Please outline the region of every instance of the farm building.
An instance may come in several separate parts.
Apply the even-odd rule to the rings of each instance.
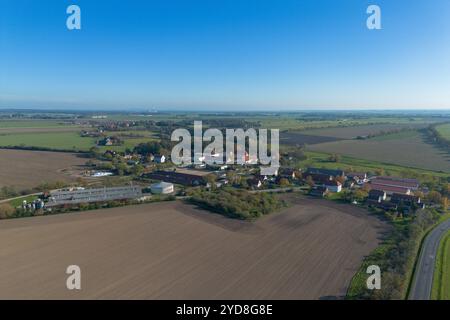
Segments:
[[[272,176],[278,176],[278,167],[274,167],[271,166],[267,167],[261,167],[260,171],[261,175]]]
[[[394,193],[391,198],[391,202],[397,204],[403,203],[402,204],[410,206],[415,205],[420,205],[421,203],[421,198],[413,195],[400,194]]]
[[[388,211],[395,211],[398,209],[398,205],[393,203],[389,201],[383,201],[379,203],[369,203],[371,204],[375,207]]]
[[[386,192],[381,190],[372,189],[371,191],[370,189],[368,196],[368,200],[378,202],[376,203],[381,203],[381,202],[386,200]]]
[[[124,186],[122,187],[99,188],[76,190],[60,190],[51,192],[46,206],[55,206],[59,205],[72,204],[107,201],[114,200],[118,200],[133,199],[141,197],[142,195],[141,187],[137,186]]]
[[[418,190],[420,184],[418,180],[414,179],[399,178],[395,177],[383,176],[382,176],[371,179],[372,184],[387,186],[391,187],[395,187],[407,189],[414,191]]]
[[[117,145],[121,144],[121,140],[117,137],[106,137],[104,138],[99,140],[97,144],[100,146],[110,146]]]
[[[261,180],[255,177],[255,178],[248,179],[247,182],[250,187],[255,188],[259,188],[263,185],[262,184]]]
[[[333,177],[337,177],[341,176],[345,177],[345,172],[342,170],[337,170],[318,168],[308,168],[305,174],[305,176],[316,174],[332,176]]]
[[[173,171],[157,171],[150,173],[146,174],[143,176],[150,179],[164,181],[187,186],[195,186],[204,185],[205,181],[203,177],[199,175],[184,173]]]
[[[411,189],[407,188],[408,187],[393,186],[381,184],[379,184],[371,182],[372,183],[367,184],[371,190],[377,190],[386,192],[387,195],[392,195],[395,193],[405,194],[407,195],[411,194]]]
[[[311,174],[309,175],[308,175],[314,182],[317,185],[325,184],[333,180],[333,177],[331,175],[323,174]]]
[[[284,168],[280,170],[280,177],[290,179],[294,179],[296,178],[296,174],[295,169],[289,168]]]
[[[92,172],[91,175],[93,177],[102,177],[109,176],[113,175],[113,173],[108,171],[94,171],[96,172]]]
[[[311,189],[309,194],[312,196],[321,197],[325,197],[329,190],[325,187],[315,187]]]
[[[151,186],[150,188],[152,193],[157,194],[169,194],[174,192],[174,186],[172,183],[168,183],[163,181],[160,182],[152,185]]]
[[[166,159],[167,158],[163,155],[156,155],[158,156],[154,156],[154,162],[159,163],[165,163]]]
[[[350,180],[354,180],[356,183],[361,184],[362,184],[368,181],[367,178],[367,173],[361,172],[349,172],[351,173],[347,173],[347,178]]]
[[[333,180],[328,182],[327,182],[322,185],[330,191],[330,192],[334,192],[338,193],[342,191],[342,184],[338,181]]]

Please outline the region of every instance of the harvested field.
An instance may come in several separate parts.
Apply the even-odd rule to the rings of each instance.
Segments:
[[[359,208],[316,199],[296,198],[290,208],[263,218],[254,223],[228,219],[178,202],[167,202],[78,213],[0,221],[0,240],[3,248],[0,252],[0,299],[20,298],[29,299],[119,299],[326,299],[344,296],[349,282],[360,266],[363,258],[377,246],[381,234],[387,230],[385,225]],[[67,265],[80,265],[82,291],[68,291],[65,286]]]
[[[69,171],[80,171],[87,160],[78,154],[54,152],[32,151],[0,149],[0,187],[7,186],[13,186],[19,189],[33,188],[44,182],[69,181],[74,178],[70,176]]]
[[[372,161],[395,164],[403,166],[439,171],[450,172],[450,155],[436,147],[425,142],[424,137],[418,132],[407,132],[370,139],[364,140],[345,140],[334,142],[318,144],[309,146],[308,149],[312,151],[331,153],[337,153],[339,154]]]
[[[372,134],[377,134],[381,132],[388,132],[394,130],[409,129],[407,128],[416,129],[425,128],[429,124],[423,123],[415,123],[413,124],[377,124],[371,125],[353,126],[347,127],[329,128],[315,129],[302,131],[301,133],[305,135],[319,136],[332,137],[336,139],[353,139],[359,136],[366,136]]]
[[[330,142],[342,140],[343,139],[338,138],[323,136],[319,136],[304,134],[300,132],[281,132],[280,135],[280,144],[293,145],[306,145],[317,144],[326,142]]]

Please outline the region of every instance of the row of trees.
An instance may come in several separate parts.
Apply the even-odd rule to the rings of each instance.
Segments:
[[[369,265],[378,265],[382,271],[382,285],[380,290],[368,290],[365,281],[360,281],[363,279],[353,279],[358,282],[352,286],[348,294],[348,298],[355,299],[403,299],[406,293],[408,284],[419,248],[422,237],[429,228],[437,222],[441,214],[436,209],[427,209],[423,210],[419,210],[412,221],[408,223],[396,224],[388,237],[381,246],[364,261],[362,268],[364,272]]]
[[[10,186],[3,186],[0,190],[0,200],[5,199],[17,197],[38,192],[43,192],[48,191],[54,189],[62,188],[68,185],[66,184],[68,183],[61,181],[57,181],[53,182],[44,182],[33,188],[29,189],[22,189],[20,190],[14,187]]]
[[[441,147],[445,148],[448,151],[450,151],[450,140],[449,140],[442,135],[436,128],[438,125],[442,125],[442,123],[440,124],[434,124],[425,129],[425,132],[432,141],[437,144]]]

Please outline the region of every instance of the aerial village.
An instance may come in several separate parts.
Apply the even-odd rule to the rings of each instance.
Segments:
[[[314,167],[299,168],[282,165],[270,174],[261,175],[257,159],[250,157],[246,150],[240,165],[234,164],[209,164],[205,157],[220,159],[224,155],[215,153],[209,155],[199,154],[192,155],[192,164],[176,166],[172,163],[168,154],[152,152],[159,149],[154,142],[149,148],[137,147],[122,153],[109,148],[100,154],[98,150],[92,150],[92,157],[103,161],[97,162],[90,160],[86,164],[90,167],[85,172],[85,178],[98,179],[120,175],[129,175],[133,179],[125,185],[104,186],[93,188],[76,185],[52,190],[42,193],[39,198],[29,202],[24,200],[21,206],[22,210],[33,211],[38,210],[51,211],[66,210],[73,207],[79,209],[83,207],[90,209],[104,206],[108,204],[122,205],[188,197],[190,190],[200,189],[205,190],[215,190],[223,188],[256,192],[278,193],[285,192],[298,192],[316,198],[323,198],[349,202],[356,205],[379,209],[395,215],[408,215],[420,208],[424,208],[423,195],[428,192],[427,188],[421,188],[418,180],[392,176],[375,175],[365,172],[347,172],[343,170]],[[119,137],[103,135],[103,130],[116,129],[108,127],[92,131],[82,130],[81,136],[96,137],[98,146],[109,146],[120,145],[121,141]],[[114,126],[130,126],[128,122],[114,124]]]

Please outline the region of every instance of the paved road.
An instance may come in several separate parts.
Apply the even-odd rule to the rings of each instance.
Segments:
[[[429,233],[423,244],[413,282],[409,296],[409,300],[428,300],[431,298],[431,294],[435,264],[436,257],[440,241],[445,233],[450,229],[450,219],[449,219],[439,225]]]

